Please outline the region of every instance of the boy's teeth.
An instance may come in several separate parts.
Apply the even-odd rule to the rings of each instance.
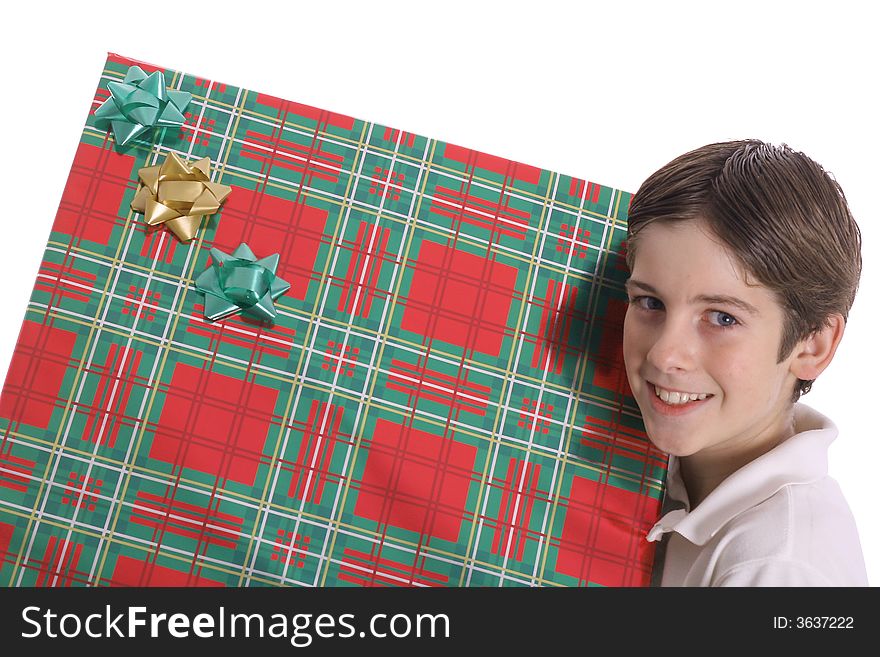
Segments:
[[[707,393],[696,393],[676,392],[668,391],[657,386],[655,386],[655,394],[668,404],[683,404],[691,401],[702,400],[708,396]]]

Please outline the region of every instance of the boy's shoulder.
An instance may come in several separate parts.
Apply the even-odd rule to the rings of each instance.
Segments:
[[[796,404],[794,410],[796,434],[740,468],[725,479],[696,507],[685,514],[677,524],[675,529],[693,543],[703,545],[718,534],[731,532],[737,536],[745,529],[760,525],[768,528],[775,527],[774,534],[778,534],[779,527],[788,525],[788,514],[792,506],[785,489],[790,486],[801,486],[815,484],[828,477],[827,451],[837,434],[837,429],[829,419],[803,404]],[[687,504],[687,494],[681,473],[680,460],[673,456],[667,477],[667,497]]]
[[[836,481],[827,475],[815,481],[793,483],[783,486],[768,498],[740,513],[719,531],[720,545],[727,552],[738,555],[742,559],[755,559],[772,557],[795,558],[801,550],[829,539],[833,541],[836,533],[849,528],[854,522],[850,509]]]
[[[802,404],[795,404],[796,434],[730,475],[695,508],[670,510],[649,533],[649,540],[655,540],[665,532],[675,532],[686,540],[675,544],[687,566],[682,572],[691,572],[694,565],[700,573],[699,585],[796,585],[807,586],[830,585],[866,586],[867,576],[855,521],[838,483],[828,475],[828,448],[837,435],[837,428],[827,417]],[[673,503],[687,500],[677,458],[673,457],[667,479],[667,498]],[[671,543],[666,558],[675,560]],[[680,563],[674,570],[682,570]]]
[[[794,557],[799,549],[834,530],[837,524],[851,524],[852,515],[840,488],[828,474],[828,448],[837,436],[837,428],[831,420],[803,403],[796,403],[793,410],[795,434],[735,472],[711,494],[711,506],[731,511],[729,518],[717,517],[723,524],[716,525],[716,531],[723,539],[725,550],[744,559],[770,557]]]
[[[723,527],[716,538],[713,580],[730,582],[732,578],[767,578],[776,574],[780,579],[777,585],[784,585],[789,581],[800,581],[805,585],[821,585],[825,579],[827,584],[863,586],[867,583],[863,557],[855,521],[848,505],[836,481],[827,475],[815,481],[785,485],[768,498],[739,514]]]

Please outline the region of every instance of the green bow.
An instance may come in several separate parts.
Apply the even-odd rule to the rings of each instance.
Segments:
[[[160,70],[147,75],[139,66],[131,66],[122,83],[109,81],[108,86],[111,96],[95,112],[97,129],[104,130],[112,128],[118,148],[124,146],[133,139],[155,127],[180,126],[186,121],[183,112],[192,100],[191,93],[166,89],[164,74]]]
[[[272,322],[277,315],[273,301],[290,289],[290,284],[275,274],[280,259],[277,253],[258,260],[246,244],[242,243],[230,256],[216,248],[211,248],[212,263],[210,268],[201,273],[195,281],[196,289],[205,295],[205,317],[214,322],[237,312],[263,321]]]

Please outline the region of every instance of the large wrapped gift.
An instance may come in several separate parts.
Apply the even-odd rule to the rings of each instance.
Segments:
[[[0,584],[15,586],[187,585],[256,586],[627,586],[648,584],[654,555],[645,535],[658,515],[667,461],[647,442],[621,360],[627,192],[313,107],[110,55],[64,189],[0,400]]]

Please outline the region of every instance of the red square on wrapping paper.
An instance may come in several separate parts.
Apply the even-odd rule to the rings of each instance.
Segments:
[[[225,584],[191,573],[179,571],[121,555],[117,559],[112,578],[112,586],[174,587],[192,587],[196,586],[213,587],[223,587]],[[188,568],[189,563],[181,562],[181,567]]]
[[[170,382],[149,455],[151,458],[250,485],[254,484],[264,445],[271,425],[277,394],[276,390],[250,382],[178,363]]]
[[[281,254],[277,274],[292,285],[286,294],[301,300],[306,298],[327,221],[327,211],[272,196],[261,191],[235,187],[222,208],[222,219],[214,240],[214,246],[228,253],[245,241],[259,259],[275,253]]]
[[[646,534],[659,509],[659,502],[646,499],[639,494],[580,477],[573,477],[570,500],[561,536],[556,568],[561,572],[576,578],[606,586],[647,586],[650,579],[650,572],[641,569],[651,563],[654,545],[646,540]]]
[[[0,415],[13,421],[42,428],[47,427],[54,409],[76,340],[76,334],[70,331],[26,320],[23,324],[17,345],[12,357],[0,401]]]
[[[476,447],[380,419],[377,420],[358,495],[355,512],[360,517],[449,541],[458,541],[476,454]]]
[[[129,188],[133,190],[137,186],[130,179],[136,162],[132,156],[119,154],[110,148],[106,149],[82,143],[77,150],[55,220],[54,230],[79,238],[106,245],[122,210],[127,214],[127,208],[122,208],[123,197]]]
[[[425,241],[415,262],[411,285],[401,323],[402,329],[495,356],[499,356],[502,346],[509,312],[515,290],[517,268],[436,243]]]
[[[13,525],[6,523],[0,523],[0,564],[1,566],[8,552],[11,541],[15,528]]]

